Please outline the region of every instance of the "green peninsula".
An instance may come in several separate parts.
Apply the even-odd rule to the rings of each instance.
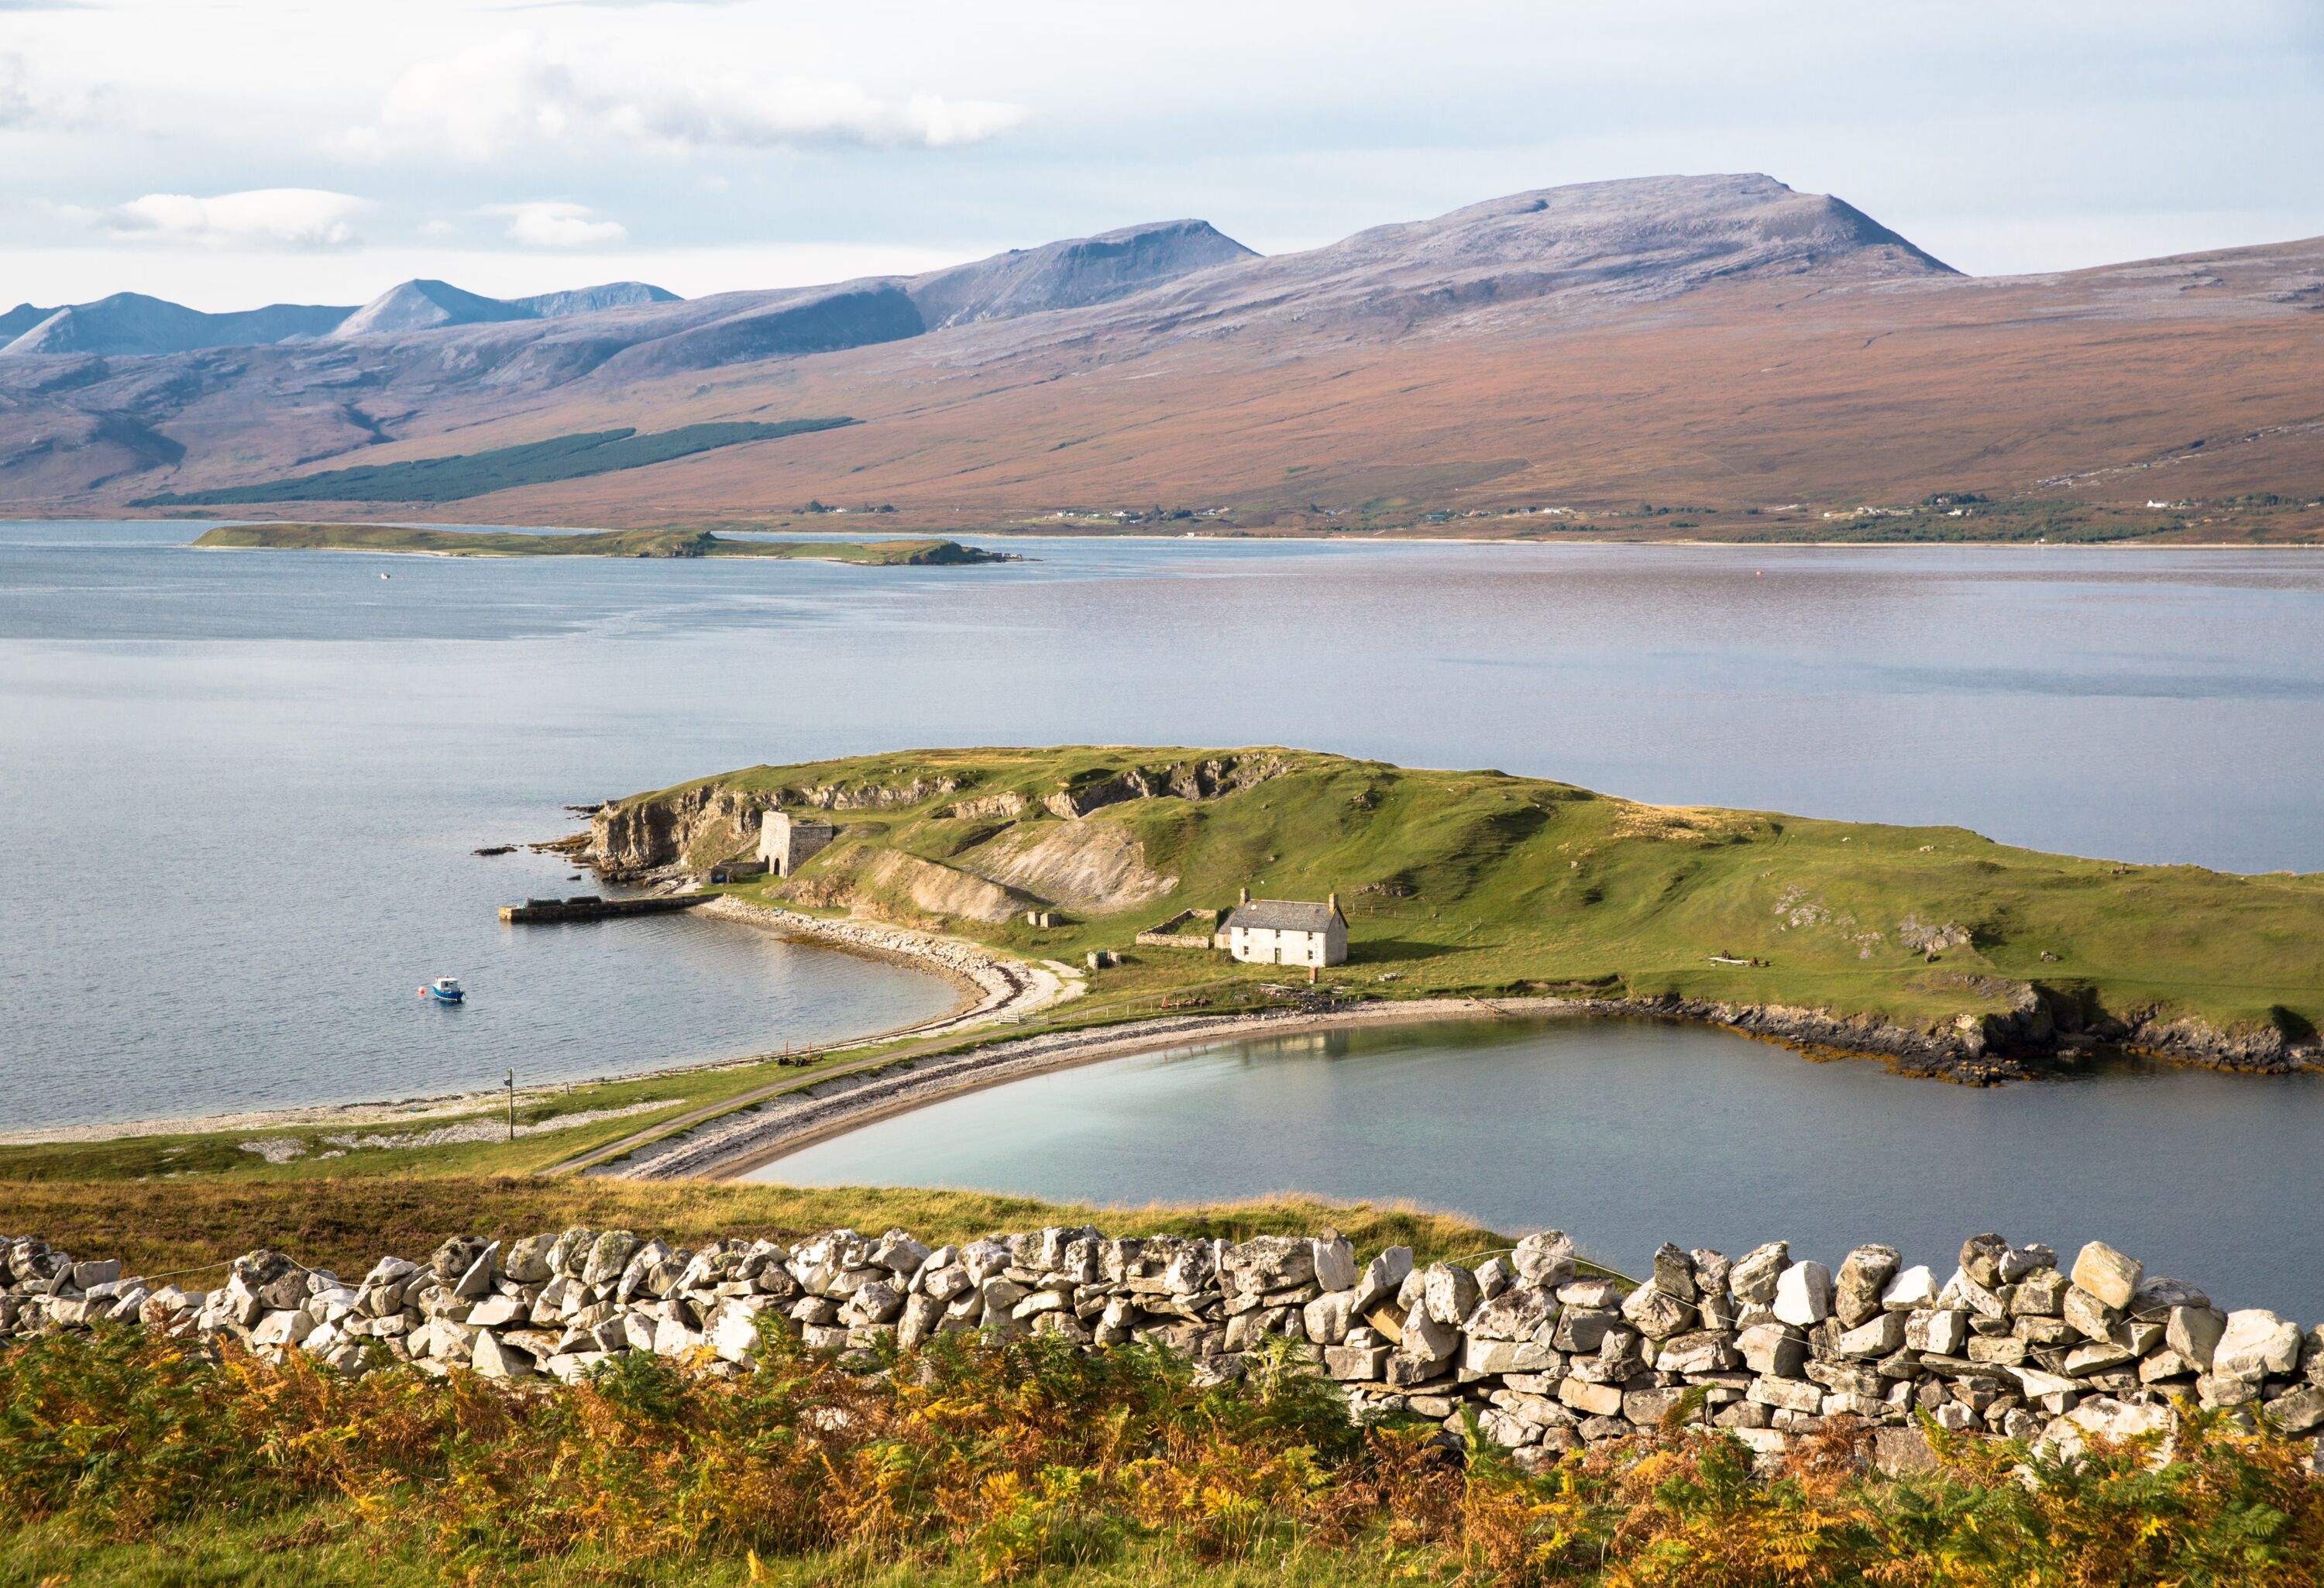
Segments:
[[[991,552],[943,539],[900,539],[869,541],[759,540],[721,538],[706,531],[663,529],[561,533],[452,531],[372,524],[269,523],[225,526],[208,531],[191,543],[197,548],[362,551],[465,557],[583,557],[657,559],[742,558],[825,560],[878,567],[969,565],[1018,560],[1008,554]]]
[[[1711,1021],[1809,1048],[1884,1056],[1906,1069],[1967,1081],[2004,1079],[2115,1048],[2229,1068],[2277,1070],[2324,1064],[2324,875],[2248,875],[2064,856],[2006,845],[1963,828],[1850,823],[1750,810],[1655,806],[1501,771],[1432,771],[1286,749],[1058,748],[919,752],[733,772],[615,803],[594,825],[599,863],[631,871],[706,865],[756,851],[760,811],[777,808],[833,824],[833,838],[789,877],[739,883],[744,895],[797,909],[835,908],[978,939],[1021,957],[1098,961],[1081,1017],[1231,1006],[1306,970],[1234,963],[1212,937],[1244,887],[1260,900],[1323,901],[1334,895],[1347,924],[1347,962],[1320,970],[1313,995],[1342,999],[1562,996]]]

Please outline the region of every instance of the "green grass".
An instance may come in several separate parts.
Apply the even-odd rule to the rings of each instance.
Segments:
[[[138,506],[194,506],[294,501],[447,502],[511,489],[641,467],[730,446],[837,428],[858,422],[849,417],[763,422],[705,423],[643,436],[631,427],[561,436],[506,448],[385,464],[367,465],[235,486],[157,494],[136,502]]]
[[[634,530],[564,533],[450,531],[390,525],[311,523],[271,523],[223,526],[207,531],[191,544],[198,548],[360,551],[495,558],[595,557],[651,559],[740,558],[825,560],[868,566],[943,566],[1008,560],[1005,557],[933,538],[853,541],[751,540],[723,539],[703,530]]]

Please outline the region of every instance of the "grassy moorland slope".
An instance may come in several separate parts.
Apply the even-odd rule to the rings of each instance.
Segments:
[[[655,559],[739,558],[826,560],[879,567],[953,565],[1006,560],[1004,557],[939,539],[902,539],[865,541],[745,540],[720,538],[706,531],[634,530],[551,534],[438,530],[386,525],[318,523],[226,525],[208,531],[192,543],[197,548],[349,550],[470,557],[595,557]]]
[[[761,1185],[648,1182],[468,1172],[432,1172],[427,1155],[371,1152],[307,1165],[252,1165],[254,1172],[91,1185],[63,1179],[18,1179],[32,1160],[20,1155],[0,1156],[0,1233],[33,1231],[68,1252],[122,1259],[131,1270],[152,1275],[222,1263],[262,1245],[290,1252],[309,1265],[350,1275],[366,1270],[384,1252],[423,1257],[452,1234],[482,1233],[499,1240],[579,1224],[595,1228],[628,1227],[694,1246],[730,1237],[788,1239],[842,1225],[873,1231],[902,1226],[932,1242],[961,1242],[995,1232],[1092,1223],[1112,1233],[1175,1233],[1230,1239],[1337,1227],[1362,1250],[1408,1244],[1422,1260],[1473,1259],[1508,1245],[1508,1239],[1459,1215],[1292,1196],[1235,1204],[1109,1209],[996,1194],[930,1189],[795,1188]]]
[[[1351,923],[1351,962],[1323,975],[1331,987],[1371,997],[1595,989],[1614,996],[1813,1009],[1937,1036],[2040,1040],[2045,1018],[2161,1048],[2210,1046],[2213,1059],[2309,1043],[2324,1014],[2324,876],[2234,876],[2191,866],[2126,865],[2007,847],[1963,829],[1844,823],[1751,811],[1654,807],[1499,771],[1420,771],[1305,752],[1088,748],[936,751],[739,771],[624,801],[598,818],[598,839],[617,863],[703,862],[747,847],[763,805],[832,805],[840,838],[793,879],[745,887],[769,901],[861,909],[963,933],[1023,954],[1059,958],[1114,948],[1125,963],[1093,976],[1093,1007],[1181,989],[1282,978],[1194,949],[1134,947],[1133,935],[1184,907],[1228,907],[1242,885],[1263,896],[1318,899],[1336,890]],[[1067,925],[1028,926],[1028,909],[1060,909]]]

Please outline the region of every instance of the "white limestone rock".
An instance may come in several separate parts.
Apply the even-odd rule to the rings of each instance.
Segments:
[[[1879,1306],[1886,1310],[1908,1313],[1933,1306],[1938,1288],[1932,1271],[1927,1265],[1914,1265],[1903,1269],[1891,1279],[1881,1294]]]
[[[2268,1377],[2288,1377],[2299,1367],[2302,1343],[2298,1326],[2264,1309],[2244,1309],[2229,1313],[2216,1346],[2210,1371],[2214,1376],[2256,1383]]]
[[[2081,1249],[2071,1271],[2072,1283],[2116,1312],[2128,1308],[2144,1276],[2143,1264],[2102,1242],[2091,1242]]]
[[[1510,1261],[1519,1279],[1536,1288],[1554,1290],[1572,1279],[1575,1271],[1575,1256],[1573,1243],[1563,1231],[1550,1230],[1531,1234],[1519,1241],[1510,1254]]]
[[[1802,1329],[1818,1325],[1832,1314],[1832,1279],[1829,1268],[1816,1261],[1801,1261],[1784,1269],[1778,1277],[1772,1307],[1777,1320]]]

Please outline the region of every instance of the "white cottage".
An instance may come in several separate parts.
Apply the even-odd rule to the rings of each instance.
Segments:
[[[1231,958],[1247,963],[1317,967],[1340,965],[1348,958],[1347,924],[1340,910],[1336,891],[1325,902],[1251,900],[1246,890],[1241,901],[1229,915],[1223,927]]]

